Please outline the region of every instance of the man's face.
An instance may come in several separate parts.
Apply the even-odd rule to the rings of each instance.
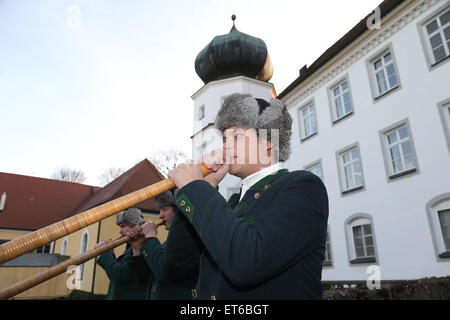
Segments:
[[[229,173],[242,178],[258,170],[262,164],[270,164],[270,156],[267,152],[269,146],[267,141],[259,138],[255,129],[250,129],[238,127],[230,127],[223,132],[223,140],[224,160],[230,164],[230,169]]]
[[[120,223],[119,226],[120,229],[119,232],[121,236],[125,236],[125,232],[129,231],[131,228],[130,226],[124,223]]]
[[[159,219],[160,218],[163,220],[166,230],[169,230],[170,226],[171,223],[174,217],[175,209],[173,206],[165,206],[160,209]]]

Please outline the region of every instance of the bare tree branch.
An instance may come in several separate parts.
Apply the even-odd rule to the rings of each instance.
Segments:
[[[112,168],[108,168],[104,173],[102,173],[98,179],[99,182],[101,186],[104,186],[111,182],[117,178],[125,172],[126,171],[122,168],[110,167]]]
[[[171,148],[170,149],[162,150],[158,152],[151,155],[149,159],[162,174],[166,177],[168,176],[168,172],[174,168],[178,165],[184,162],[188,157],[186,153],[179,149]]]
[[[51,174],[51,179],[59,180],[64,181],[71,182],[82,183],[87,179],[84,172],[80,170],[63,167],[59,169],[55,169],[52,175]]]

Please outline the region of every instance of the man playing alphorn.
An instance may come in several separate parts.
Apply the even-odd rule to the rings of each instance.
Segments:
[[[289,172],[281,166],[290,156],[290,142],[292,119],[281,100],[273,99],[269,102],[246,94],[233,94],[225,99],[214,124],[223,134],[223,148],[203,157],[202,162],[214,172],[204,178],[198,163],[188,162],[177,167],[168,174],[179,189],[176,200],[177,209],[166,247],[168,260],[172,265],[186,268],[199,266],[199,278],[193,293],[193,298],[204,299],[320,299],[321,290],[321,273],[324,256],[328,214],[328,199],[326,190],[320,178],[304,170]],[[215,188],[227,173],[241,178],[241,192],[231,196],[227,202]],[[194,240],[187,241],[189,230],[188,224],[202,241],[199,247]],[[183,242],[176,240],[183,237]]]

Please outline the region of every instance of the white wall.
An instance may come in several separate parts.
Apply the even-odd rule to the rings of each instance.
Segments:
[[[450,273],[450,259],[437,261],[434,249],[425,205],[434,197],[450,191],[450,167],[449,154],[437,106],[440,101],[450,97],[450,63],[444,63],[430,71],[423,51],[417,24],[443,4],[442,0],[416,17],[397,32],[375,46],[359,59],[319,87],[314,93],[288,106],[294,121],[291,158],[285,163],[290,170],[301,169],[306,164],[322,158],[324,181],[329,193],[330,215],[329,220],[333,265],[323,269],[323,280],[367,280],[366,269],[368,265],[350,265],[345,235],[344,221],[354,213],[367,213],[373,218],[378,262],[380,267],[382,280],[418,278],[428,276],[444,276]],[[419,168],[418,173],[388,181],[384,164],[379,131],[407,117],[409,123]],[[388,44],[392,45],[401,86],[378,101],[373,102],[366,61],[371,56]],[[341,195],[337,170],[336,151],[355,142],[359,144],[366,189],[345,195]],[[327,88],[346,73],[348,77],[353,100],[354,115],[332,126]],[[300,144],[297,109],[314,98],[318,124],[318,135]]]
[[[367,280],[366,268],[371,264],[351,265],[347,247],[345,232],[344,222],[351,216],[358,213],[368,214],[372,218],[375,235],[377,258],[382,280],[414,278],[449,275],[450,259],[437,259],[433,243],[426,208],[427,203],[436,196],[450,192],[450,167],[449,154],[437,104],[450,96],[450,65],[449,60],[430,70],[423,48],[417,24],[446,3],[446,1],[427,0],[423,1],[405,1],[391,14],[382,20],[382,29],[365,34],[355,41],[351,50],[339,54],[324,70],[320,70],[283,99],[293,117],[292,154],[285,166],[291,170],[299,170],[309,163],[321,159],[325,185],[328,191],[330,208],[329,225],[333,266],[323,268],[322,280]],[[260,98],[270,99],[272,85],[244,77],[237,77],[212,82],[204,86],[192,96],[194,103],[194,121],[193,154],[195,141],[202,141],[201,134],[212,130],[206,127],[209,123],[213,123],[220,106],[221,97],[237,92],[248,92]],[[408,119],[418,162],[418,172],[391,181],[387,178],[379,133],[383,129],[403,119]],[[400,81],[400,87],[374,103],[367,70],[367,59],[387,45],[392,48]],[[363,169],[365,186],[363,190],[343,195],[340,190],[336,156],[336,151],[357,142],[359,146]],[[354,114],[336,124],[332,124],[327,88],[346,74],[349,78]],[[319,134],[300,144],[297,109],[312,99],[315,103]],[[227,198],[229,187],[236,186],[239,179],[228,176],[220,185],[220,192]],[[198,114],[198,108],[205,103],[205,117],[200,124],[195,124]]]

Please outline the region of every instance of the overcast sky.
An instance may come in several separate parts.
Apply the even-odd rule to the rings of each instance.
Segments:
[[[204,85],[195,72],[194,63],[196,56],[215,36],[228,33],[232,26],[231,14],[237,14],[236,27],[240,31],[265,40],[274,68],[272,81],[278,94],[297,78],[299,69],[305,64],[309,65],[379,4],[382,0],[306,0],[251,1],[238,0],[216,1],[209,0],[169,1],[132,0],[0,0],[0,171],[48,178],[56,168],[65,167],[83,170],[88,178],[86,184],[99,185],[98,178],[109,166],[128,168],[157,151],[171,147],[183,150],[190,155],[193,120],[193,102],[190,96]]]

